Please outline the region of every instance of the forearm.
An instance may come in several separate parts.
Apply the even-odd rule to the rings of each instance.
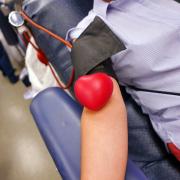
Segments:
[[[97,180],[101,179],[106,180],[119,180],[124,179],[126,167],[127,157],[127,120],[125,106],[120,92],[119,87],[115,80],[113,82],[114,86],[114,90],[111,98],[104,108],[99,111],[95,112],[84,108],[83,115],[82,114],[81,135],[82,139],[81,140],[82,145],[81,146],[81,180]]]

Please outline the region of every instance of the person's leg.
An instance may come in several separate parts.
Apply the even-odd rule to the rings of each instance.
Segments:
[[[126,99],[126,105],[128,113],[128,119],[129,141],[129,156],[143,171],[148,178],[150,180],[158,180],[162,179],[171,180],[176,180],[180,179],[180,173],[179,162],[167,152],[164,144],[160,139],[153,129],[148,116],[144,115],[143,114],[141,110],[133,100],[130,97]]]
[[[14,74],[15,72],[6,53],[1,43],[0,44],[0,67],[2,71],[4,76],[7,76],[11,83],[16,83],[18,81],[18,77]]]

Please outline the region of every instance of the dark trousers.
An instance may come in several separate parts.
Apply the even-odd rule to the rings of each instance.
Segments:
[[[129,158],[135,162],[143,171],[148,178],[150,180],[162,180],[160,179],[169,180],[179,180],[180,178],[180,164],[172,155],[167,152],[164,144],[155,132],[151,124],[148,116],[143,114],[140,107],[138,106],[130,96],[126,95],[123,95],[127,97],[125,101],[128,114],[128,134],[129,138],[128,142],[129,146]]]
[[[0,28],[4,37],[9,45],[17,45],[18,43],[18,38],[11,25],[8,21],[8,17],[3,15],[3,14],[0,10]]]
[[[5,75],[10,78],[13,76],[14,76],[14,70],[6,53],[1,43],[0,44],[0,69],[3,73]]]

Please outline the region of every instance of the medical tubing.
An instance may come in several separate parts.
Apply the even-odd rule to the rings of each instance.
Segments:
[[[32,20],[31,19],[25,12],[21,11],[20,13],[26,21],[32,25],[40,30],[44,31],[45,32],[54,38],[58,40],[70,48],[72,48],[72,47],[71,43],[67,41],[58,35],[57,35],[52,32],[48,30],[42,26],[38,24]]]
[[[17,34],[17,35],[22,42],[25,47],[27,48],[27,45],[23,37],[18,33]]]
[[[49,62],[48,61],[48,65],[51,71],[51,72],[60,88],[63,89],[69,89],[72,83],[74,76],[74,70],[73,68],[72,73],[69,81],[65,87],[59,80],[54,71],[54,70]],[[26,33],[24,31],[23,33],[24,37],[32,46],[37,52],[40,50],[34,43],[30,41],[30,39]],[[23,37],[22,38],[21,36],[22,40],[24,40]],[[25,44],[25,41],[24,42]]]
[[[71,43],[67,41],[58,35],[57,35],[52,32],[48,30],[44,27],[38,24],[32,20],[30,18],[25,12],[21,11],[20,13],[26,21],[38,29],[43,31],[59,41],[71,49],[72,47]],[[54,70],[49,62],[48,61],[48,66],[49,66],[52,73],[56,81],[60,88],[65,89],[69,89],[73,81],[75,72],[74,68],[73,67],[72,71],[69,81],[66,86],[62,85],[62,84],[57,77],[54,71]],[[29,36],[28,38],[26,34],[24,34],[24,36],[29,43],[33,46],[36,51],[37,51],[41,50],[39,48],[35,46],[35,44],[30,41]]]
[[[37,51],[41,50],[30,40],[30,38],[26,32],[23,32],[23,35],[25,38],[32,46],[36,51]]]
[[[28,42],[29,43],[30,43],[37,52],[39,49],[35,44],[31,42],[29,37],[26,31],[25,30],[22,34],[22,36],[18,31],[17,34],[18,36],[21,40],[26,48],[27,48],[27,44],[28,46],[27,42]],[[26,42],[25,39],[26,39],[28,41]]]
[[[71,85],[74,78],[74,70],[73,68],[72,73],[69,81],[66,86],[63,86],[62,84],[57,77],[50,63],[48,63],[48,64],[53,75],[57,82],[57,83],[61,89],[69,89]]]

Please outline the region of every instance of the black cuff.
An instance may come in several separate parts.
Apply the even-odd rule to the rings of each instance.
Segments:
[[[77,80],[80,76],[92,73],[99,72],[103,72],[107,73],[113,77],[115,77],[115,75],[112,69],[111,62],[110,60],[111,56],[121,51],[126,49],[123,43],[111,30],[104,22],[101,18],[97,17],[96,16],[94,20],[87,28],[75,42],[74,41],[73,47],[71,52],[72,62],[75,69],[75,80]]]

